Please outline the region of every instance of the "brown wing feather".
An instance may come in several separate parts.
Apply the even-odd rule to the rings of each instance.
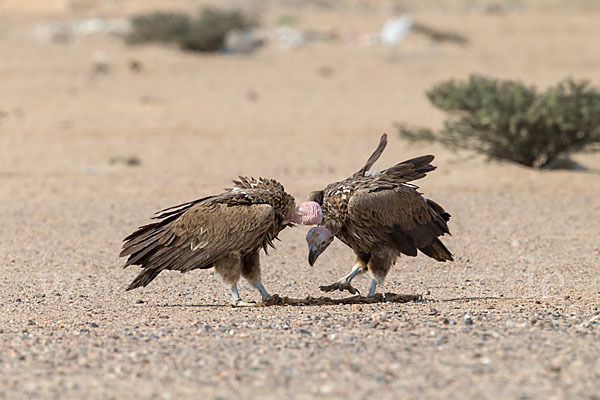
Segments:
[[[348,211],[349,215],[354,221],[379,227],[387,227],[400,226],[406,230],[410,230],[418,223],[426,223],[431,217],[427,212],[427,207],[425,201],[421,195],[411,188],[399,187],[391,189],[372,191],[369,189],[362,189],[355,192],[350,199],[348,205]]]
[[[199,250],[219,248],[224,248],[228,250],[240,250],[248,248],[261,241],[262,236],[274,227],[274,208],[268,204],[261,204],[230,206],[226,204],[215,204],[206,206],[200,203],[188,211],[174,223],[173,230],[176,236],[182,238],[182,245],[193,247]]]
[[[387,134],[384,133],[381,137],[378,146],[362,168],[353,175],[358,176],[364,176],[365,174],[380,157],[384,150],[387,145]]]
[[[363,189],[356,192],[352,195],[348,205],[348,214],[356,229],[364,229],[372,236],[376,236],[377,240],[389,242],[405,255],[416,256],[418,249],[439,261],[452,260],[452,255],[436,237],[449,233],[446,222],[449,217],[437,203],[431,203],[411,187],[400,186],[392,189],[373,191]]]
[[[142,227],[127,238],[120,256],[129,256],[125,266],[133,265],[141,265],[144,269],[126,290],[148,285],[162,270],[177,270],[183,272],[199,268],[210,268],[215,261],[233,251],[241,251],[266,245],[271,240],[269,234],[274,228],[274,209],[268,204],[241,204],[238,198],[233,204],[219,203],[219,195],[198,203],[188,203],[177,213],[168,213],[165,220]],[[223,195],[221,200],[225,201],[234,195],[227,196]]]

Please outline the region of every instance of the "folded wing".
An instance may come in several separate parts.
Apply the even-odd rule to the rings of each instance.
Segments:
[[[159,221],[142,227],[126,238],[120,256],[129,256],[125,266],[140,265],[144,269],[130,285],[127,290],[146,285],[163,270],[174,270],[185,272],[199,268],[203,269],[212,267],[215,261],[233,251],[246,251],[250,249],[264,247],[270,244],[273,237],[275,214],[272,205],[242,198],[243,194],[230,192],[222,195],[210,197],[165,210],[156,217]]]
[[[348,214],[353,231],[362,233],[366,236],[370,235],[393,246],[402,253],[411,256],[416,256],[418,250],[439,261],[452,260],[452,255],[437,237],[449,232],[447,222],[450,217],[438,204],[423,197],[414,188],[401,185],[390,187],[375,186],[359,190],[352,195],[348,204]]]

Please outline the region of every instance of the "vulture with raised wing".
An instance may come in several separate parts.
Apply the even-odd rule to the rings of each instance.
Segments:
[[[304,202],[297,208],[293,197],[286,192],[280,183],[272,179],[240,177],[240,181],[234,181],[234,186],[221,194],[210,196],[162,210],[153,218],[159,221],[140,227],[125,239],[120,256],[128,256],[125,266],[140,265],[143,269],[126,290],[148,285],[162,270],[175,270],[183,273],[196,269],[206,269],[214,267],[216,271],[231,288],[232,304],[237,306],[252,305],[241,300],[238,292],[237,283],[242,276],[259,291],[264,302],[269,296],[261,282],[259,251],[272,245],[281,230],[296,223],[312,224],[320,222],[319,207],[315,202]]]
[[[311,228],[306,237],[309,248],[309,265],[313,265],[318,257],[336,237],[352,249],[356,256],[356,262],[351,272],[332,285],[320,286],[322,291],[347,290],[352,294],[359,293],[351,284],[353,278],[368,271],[372,278],[368,296],[374,295],[378,284],[382,284],[389,270],[400,255],[416,256],[418,251],[438,261],[453,261],[452,255],[438,237],[450,233],[447,225],[450,215],[438,204],[420,194],[417,187],[409,183],[421,178],[436,168],[430,164],[434,157],[429,155],[407,160],[385,170],[372,173],[368,171],[379,157],[387,144],[387,134],[381,137],[379,146],[360,170],[345,180],[329,184],[325,189],[312,192],[308,199],[319,203],[322,209],[322,221],[319,226]]]

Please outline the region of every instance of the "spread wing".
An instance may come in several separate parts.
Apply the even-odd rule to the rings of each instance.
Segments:
[[[378,240],[388,243],[404,254],[412,256],[416,256],[418,249],[438,260],[451,260],[452,256],[437,237],[449,232],[447,222],[450,216],[438,204],[426,199],[411,187],[401,185],[392,188],[380,189],[360,189],[353,194],[348,203],[348,215],[354,231],[361,235],[374,237]]]
[[[265,247],[271,243],[275,220],[275,213],[272,205],[240,199],[239,194],[229,193],[218,196],[211,197],[165,210],[157,218],[163,220],[142,227],[126,238],[120,256],[129,256],[125,266],[140,265],[145,269],[127,289],[146,285],[164,269],[186,272],[197,268],[210,268],[215,261],[233,251],[242,251],[261,246]]]

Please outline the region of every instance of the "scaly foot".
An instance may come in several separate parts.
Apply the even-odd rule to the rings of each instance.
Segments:
[[[231,306],[234,307],[256,307],[260,305],[260,303],[252,302],[254,301],[250,302],[243,301],[238,299],[231,302]]]
[[[320,290],[326,292],[331,292],[337,290],[342,291],[346,290],[352,294],[355,295],[360,293],[357,289],[352,286],[351,286],[350,282],[349,282],[345,280],[340,280],[330,285],[324,286],[320,286]]]

